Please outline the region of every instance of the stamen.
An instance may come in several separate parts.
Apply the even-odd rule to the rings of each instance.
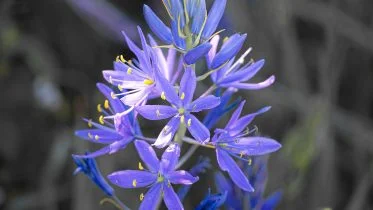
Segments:
[[[102,124],[104,124],[104,116],[102,114],[99,118],[99,122]]]
[[[102,111],[102,109],[101,104],[98,104],[97,107],[97,111],[101,113]]]
[[[88,127],[92,127],[92,120],[90,120],[92,119],[88,120]]]
[[[180,118],[180,122],[183,123],[184,123],[185,119],[184,115],[183,114]]]
[[[137,186],[137,182],[135,178],[132,182],[133,187],[136,187]]]
[[[190,120],[189,118],[187,122],[188,127],[190,127],[192,122],[191,118]]]
[[[139,171],[140,170],[144,170],[144,168],[141,163],[140,161],[138,164]]]
[[[184,100],[185,97],[185,93],[183,91],[180,97],[181,100]]]
[[[241,159],[244,155],[245,154],[244,151],[241,151],[240,154]]]
[[[157,117],[160,117],[161,114],[159,110],[156,110],[156,113]]]
[[[124,55],[120,55],[120,59],[124,64],[126,61],[123,56]]]
[[[119,55],[116,57],[116,62],[120,62]]]
[[[99,136],[97,135],[95,135],[95,140],[99,141],[97,140],[99,140]]]
[[[182,115],[183,114],[185,113],[185,109],[183,108],[179,108],[178,111],[178,113]]]
[[[146,85],[150,85],[154,84],[154,81],[149,79],[145,79],[143,83]]]
[[[163,91],[161,94],[161,98],[164,100],[166,100],[165,92]]]
[[[112,99],[116,99],[116,96],[114,92],[111,92],[111,95]]]
[[[113,81],[112,76],[109,76],[109,81],[112,85]]]
[[[223,43],[224,43],[230,38],[226,37],[223,39]]]
[[[93,139],[93,137],[91,133],[89,131],[88,136],[90,139]]]
[[[104,102],[104,107],[105,109],[109,109],[110,107],[109,106],[109,102],[110,101],[106,100]]]
[[[248,160],[248,165],[251,165],[252,163],[252,159],[250,157]]]
[[[144,195],[145,194],[141,193],[139,198],[141,202],[144,198]]]
[[[132,68],[128,68],[127,70],[127,74],[130,74],[128,75],[132,74],[133,69]]]
[[[123,87],[120,85],[118,85],[118,89],[121,91],[123,91]]]
[[[167,186],[170,187],[171,187],[171,182],[168,180]]]

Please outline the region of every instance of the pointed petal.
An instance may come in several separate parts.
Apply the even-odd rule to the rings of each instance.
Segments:
[[[84,155],[76,155],[83,158],[95,158],[103,155],[116,153],[118,151],[127,148],[125,147],[130,143],[132,139],[127,139],[125,140],[117,141],[98,150],[94,152]]]
[[[119,99],[114,99],[111,97],[111,93],[113,92],[111,88],[110,88],[106,85],[102,83],[97,83],[96,85],[97,87],[104,96],[108,99],[109,103],[109,104],[115,113],[120,113],[125,111],[126,109],[124,105],[123,105]]]
[[[189,110],[192,112],[200,112],[200,111],[214,108],[220,104],[220,98],[212,95],[207,95],[209,96],[199,98],[192,102],[189,106]]]
[[[182,210],[184,209],[179,198],[173,189],[174,188],[170,185],[164,184],[163,186],[164,194],[164,198],[163,198],[166,205],[168,209],[177,210]]]
[[[232,180],[237,186],[246,191],[253,192],[254,190],[253,188],[246,177],[233,159],[229,155],[228,153],[221,149],[216,149],[217,160],[220,167],[223,171],[227,171],[230,176]]]
[[[108,144],[114,142],[123,138],[122,136],[115,131],[114,130],[110,131],[109,129],[105,130],[99,129],[85,129],[83,130],[79,130],[75,131],[75,135],[85,140],[87,140],[95,143]]]
[[[149,171],[128,170],[124,170],[126,171],[118,171],[108,175],[108,179],[114,184],[120,187],[125,188],[139,188],[148,186],[155,182],[156,182],[157,176],[156,174],[148,172]]]
[[[127,82],[133,81],[133,82],[137,81],[138,82],[143,82],[143,78],[140,77],[134,74],[128,74],[127,72],[119,71],[105,70],[101,73],[103,73],[103,76],[107,82],[116,86],[118,85],[122,85]],[[133,89],[132,87],[131,89]]]
[[[148,96],[151,91],[150,88],[146,88],[131,94],[126,95],[120,99],[125,105],[131,106],[135,106],[142,103],[143,101],[147,99]]]
[[[245,103],[246,103],[246,100],[244,100],[244,102],[243,100],[234,112],[231,117],[225,128],[226,129],[227,129],[233,125],[238,119],[241,114],[243,108]]]
[[[172,144],[165,150],[165,151],[162,156],[161,163],[161,171],[164,173],[162,174],[167,174],[172,171],[173,171],[178,161],[180,154],[180,148],[178,144],[176,143]]]
[[[206,22],[202,36],[203,38],[207,39],[215,32],[222,17],[223,16],[226,4],[226,0],[215,0],[213,5],[210,10],[208,14],[208,18]]]
[[[193,21],[191,29],[192,33],[193,33],[196,35],[198,35],[203,29],[202,27],[207,16],[206,4],[205,1],[193,1],[194,5],[188,4],[191,6],[189,10],[189,15],[193,17]]]
[[[215,179],[216,187],[219,192],[227,192],[226,205],[234,209],[240,209],[241,207],[241,202],[237,196],[235,194],[234,190],[233,186],[234,187],[233,183],[224,176],[221,172],[217,172],[215,175]]]
[[[281,191],[277,191],[273,193],[268,197],[267,197],[263,204],[261,208],[261,210],[274,210],[281,200],[282,196],[282,192]]]
[[[207,65],[210,69],[212,67],[210,66],[212,61],[216,54],[217,48],[219,43],[220,37],[219,35],[215,35],[211,40],[210,43],[212,46],[212,47],[206,56]],[[212,77],[216,77],[216,72],[214,72],[213,74],[212,72]],[[216,78],[213,78],[213,80],[214,82]]]
[[[151,120],[160,120],[169,118],[176,115],[177,114],[177,110],[174,108],[170,106],[160,105],[143,105],[145,106],[140,106],[135,108],[136,111],[145,118]]]
[[[258,71],[263,67],[264,63],[265,63],[263,59],[252,64],[247,67],[230,74],[222,80],[219,84],[230,83],[235,82],[246,81],[250,79],[254,76],[255,76]]]
[[[161,196],[162,185],[161,183],[157,183],[149,189],[147,193],[145,194],[144,199],[141,204],[139,208],[139,210],[155,210],[157,206],[157,203],[159,199]]]
[[[280,149],[282,145],[275,140],[269,138],[261,137],[246,137],[244,138],[240,138],[236,144],[237,145],[242,145],[242,151],[245,155],[252,156],[263,155],[274,152]]]
[[[246,83],[232,83],[225,85],[227,84],[221,85],[224,87],[234,87],[240,89],[253,90],[257,90],[265,88],[271,85],[275,82],[275,76],[272,76],[270,77],[264,81],[256,84]]]
[[[184,58],[184,62],[188,65],[195,64],[197,61],[208,53],[212,46],[210,43],[206,42],[192,49],[185,54]]]
[[[182,102],[181,101],[176,93],[175,89],[174,88],[166,78],[162,75],[161,74],[159,70],[158,69],[154,71],[155,75],[156,81],[157,88],[158,88],[160,92],[164,92],[165,99],[169,102],[174,105],[178,105]]]
[[[169,72],[173,69],[170,69],[168,62],[168,61],[165,56],[161,48],[156,46],[158,46],[158,44],[157,43],[151,35],[148,35],[150,42],[151,46],[153,47],[152,50],[155,54],[159,65],[160,65],[160,69],[165,78],[169,81],[171,80],[171,72]]]
[[[182,170],[178,170],[180,171],[172,171],[172,172],[168,174],[168,178],[171,183],[174,184],[190,185],[194,183],[200,179],[197,177],[192,176],[191,174],[186,171]]]
[[[227,130],[229,130],[229,134],[232,136],[234,136],[238,134],[244,130],[255,118],[257,116],[266,112],[270,110],[272,108],[269,106],[265,107],[264,107],[254,113],[249,114],[244,116],[237,120],[231,125],[228,128],[227,126]]]
[[[157,147],[158,148],[162,148],[166,146],[170,143],[174,136],[176,132],[179,127],[180,122],[180,118],[178,117],[173,117],[164,128],[163,128],[156,141],[153,145]]]
[[[210,133],[209,131],[204,124],[199,121],[194,115],[189,114],[185,116],[185,117],[187,121],[186,122],[188,130],[195,139],[200,142],[205,142],[209,141],[210,137]]]
[[[147,142],[140,140],[136,140],[134,143],[139,155],[141,159],[146,165],[149,170],[153,172],[157,172],[159,168],[159,161],[154,150],[153,149]]]
[[[196,80],[195,70],[190,67],[186,67],[185,71],[180,83],[180,91],[179,95],[184,97],[181,98],[184,105],[187,104],[188,104],[192,101],[196,86],[197,81]]]
[[[157,37],[167,44],[172,44],[172,40],[173,41],[171,32],[170,28],[165,25],[160,19],[152,10],[151,8],[146,5],[145,4],[143,8],[144,12],[144,16],[147,23],[150,28]]]
[[[219,67],[232,58],[237,54],[242,47],[247,35],[245,34],[241,35],[237,34],[233,35],[223,44],[223,45],[221,49],[216,55],[211,64],[211,68],[214,69],[218,68]]]

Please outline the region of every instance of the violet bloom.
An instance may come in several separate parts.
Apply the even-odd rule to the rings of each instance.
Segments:
[[[108,145],[97,151],[86,155],[82,155],[79,157],[91,158],[101,156],[107,154],[112,154],[120,150],[125,148],[128,144],[134,140],[136,135],[142,135],[137,121],[132,113],[128,114],[122,114],[128,111],[127,109],[119,99],[111,97],[112,89],[105,85],[98,82],[97,86],[100,91],[107,99],[105,101],[103,107],[100,103],[97,107],[98,112],[103,113],[99,118],[99,123],[96,123],[91,120],[85,120],[90,128],[91,129],[77,130],[75,133],[75,135],[83,139],[90,141],[94,143],[104,144]]]
[[[251,47],[236,61],[232,59],[238,52],[241,48],[243,44],[244,40],[241,36],[235,35],[231,36],[223,45],[220,51],[216,53],[218,42],[219,44],[219,36],[217,35],[210,41],[213,46],[207,56],[207,61],[208,65],[211,69],[222,68],[211,74],[211,78],[214,83],[218,86],[227,88],[232,87],[240,89],[255,90],[265,88],[269,86],[274,83],[275,79],[273,75],[264,81],[256,84],[250,83],[245,83],[257,74],[264,65],[264,59],[255,62],[252,60],[246,64],[244,64],[245,58],[251,51]]]
[[[113,94],[112,97],[121,97],[121,101],[128,106],[135,106],[143,103],[151,97],[159,96],[159,94],[156,87],[154,71],[159,68],[168,80],[171,78],[174,61],[176,57],[174,50],[170,50],[167,59],[163,54],[161,50],[155,50],[150,46],[148,44],[140,27],[137,28],[141,39],[142,49],[137,46],[123,33],[129,48],[136,55],[137,59],[125,60],[122,56],[118,56],[117,60],[114,63],[114,70],[104,70],[103,73],[104,78],[110,83],[116,86],[121,90],[126,89],[131,90],[118,94]]]
[[[267,154],[278,150],[282,146],[278,142],[270,138],[253,136],[247,136],[251,133],[245,129],[256,116],[269,110],[270,107],[266,107],[254,113],[246,115],[240,118],[239,117],[246,101],[243,101],[232,115],[232,116],[228,123],[224,129],[216,129],[215,134],[212,139],[212,143],[216,148],[216,153],[218,164],[223,171],[227,171],[233,181],[237,186],[246,191],[255,191],[249,182],[249,181],[231,156],[244,160],[248,159],[248,156],[254,156]]]
[[[159,161],[152,147],[144,141],[137,140],[135,143],[136,148],[141,159],[145,164],[149,170],[144,169],[140,162],[139,165],[139,170],[128,170],[115,172],[109,175],[108,178],[112,183],[124,188],[132,188],[149,187],[148,191],[145,195],[141,194],[139,199],[143,201],[138,209],[150,210],[148,209],[156,209],[156,204],[163,194],[163,199],[168,209],[176,210],[183,209],[183,206],[171,184],[177,184],[190,185],[198,181],[198,177],[194,177],[186,171],[181,170],[175,171],[175,167],[178,162],[178,159],[180,155],[180,147],[176,144],[171,144],[163,153],[161,161]]]
[[[178,95],[172,85],[161,75],[157,72],[157,83],[162,91],[161,98],[168,101],[172,106],[160,105],[146,105],[137,107],[136,111],[145,118],[151,120],[157,120],[166,119],[172,117],[172,118],[162,130],[154,144],[157,148],[162,148],[170,143],[181,123],[185,125],[193,137],[200,142],[207,142],[210,137],[210,133],[206,126],[197,119],[192,113],[200,112],[200,111],[213,108],[219,105],[220,101],[220,98],[210,95],[203,97],[201,97],[192,102],[193,96],[196,86],[196,77],[195,72],[191,67],[187,67],[181,80],[179,91]]]

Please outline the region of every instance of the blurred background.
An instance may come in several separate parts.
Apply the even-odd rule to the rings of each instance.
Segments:
[[[268,192],[281,188],[284,193],[279,209],[373,209],[373,118],[373,0],[231,0],[221,24],[231,32],[248,32],[246,47],[254,47],[252,58],[257,59],[266,58],[266,65],[255,79],[260,80],[272,74],[276,74],[277,82],[272,87],[259,91],[240,91],[247,101],[246,114],[266,105],[272,105],[272,111],[254,120],[261,134],[277,139],[283,144],[283,148],[269,158],[269,171]],[[96,89],[95,82],[103,82],[101,70],[112,68],[112,62],[119,53],[131,57],[119,32],[125,30],[133,39],[138,40],[134,29],[138,24],[148,30],[142,16],[142,3],[150,4],[161,16],[165,14],[161,0],[136,1],[130,0],[0,0],[0,119],[1,136],[0,159],[0,208],[9,210],[34,209],[115,209],[111,204],[98,204],[104,197],[103,193],[83,175],[72,176],[75,166],[70,158],[72,153],[78,154],[99,148],[73,136],[74,130],[85,128],[82,117],[97,118],[96,105],[103,102],[103,98]],[[111,156],[98,158],[98,163],[104,175],[116,170],[136,167],[138,159],[131,145],[127,150]],[[213,188],[213,170],[200,177],[201,181],[192,188],[193,192],[185,199],[185,209],[193,209],[205,195],[209,186]],[[116,188],[120,198],[132,208],[138,206],[140,190],[133,191]],[[150,136],[156,136],[164,124],[156,125],[143,121],[144,131]],[[206,155],[211,157],[212,164],[216,164],[213,151],[201,148],[195,156]],[[193,166],[194,159],[186,167]]]

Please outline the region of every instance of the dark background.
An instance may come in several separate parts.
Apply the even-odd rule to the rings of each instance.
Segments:
[[[277,82],[272,87],[259,91],[240,91],[248,101],[245,113],[252,112],[265,105],[273,105],[272,111],[258,118],[255,122],[262,134],[278,139],[284,147],[270,158],[268,192],[283,188],[284,196],[279,209],[373,209],[372,191],[373,175],[373,121],[372,97],[373,86],[373,0],[230,0],[223,23],[232,32],[248,32],[246,47],[254,47],[253,59],[266,58],[266,65],[255,79],[260,80],[272,74],[276,74]],[[80,209],[116,209],[108,204],[100,206],[99,201],[105,196],[82,175],[71,176],[75,167],[69,155],[99,148],[73,136],[74,129],[86,128],[81,117],[97,117],[95,110],[97,103],[102,103],[103,99],[94,86],[97,81],[103,82],[100,70],[112,68],[112,62],[119,53],[131,57],[118,31],[124,29],[130,34],[138,23],[147,30],[142,17],[142,3],[150,4],[161,15],[165,13],[160,0],[143,1],[135,0],[47,0],[0,0],[0,170],[0,205],[2,209]],[[136,167],[138,158],[131,145],[125,152],[97,159],[104,175],[116,170]],[[213,185],[212,172],[200,177],[201,181],[192,188],[193,192],[185,201],[185,208],[190,209],[198,203]],[[138,196],[143,190],[132,191],[116,188],[121,199],[132,208],[139,204]],[[162,126],[143,122],[144,129],[148,135],[156,136]],[[216,164],[212,151],[201,149],[198,153],[212,156],[212,163]],[[191,167],[192,161],[185,167]]]

